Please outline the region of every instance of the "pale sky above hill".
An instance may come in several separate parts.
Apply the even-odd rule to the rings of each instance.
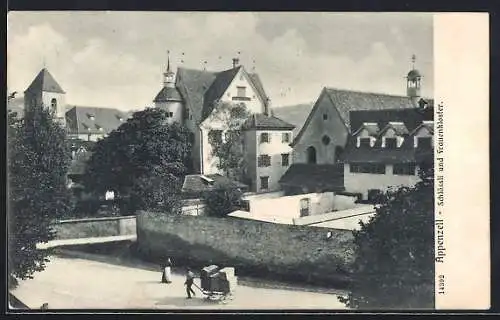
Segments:
[[[234,57],[240,52],[240,61],[249,72],[255,67],[274,106],[295,104],[314,101],[324,86],[364,91],[404,95],[406,83],[404,77],[411,67],[411,55],[417,55],[416,67],[424,75],[422,93],[426,96],[433,95],[433,35],[432,14],[423,13],[277,13],[141,12],[10,12],[8,16],[8,91],[23,92],[40,70],[45,65],[66,92],[69,104],[114,107],[124,110],[139,109],[151,104],[162,83],[162,72],[166,64],[167,50],[171,51],[171,62],[174,67],[181,66],[202,69],[205,61],[208,70],[219,71],[230,68]]]

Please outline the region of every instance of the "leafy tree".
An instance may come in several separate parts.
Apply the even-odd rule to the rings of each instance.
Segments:
[[[251,115],[243,104],[220,103],[216,107],[212,115],[218,121],[224,124],[224,130],[221,136],[213,135],[209,137],[209,141],[212,146],[212,152],[214,156],[218,158],[217,167],[228,177],[240,181],[244,181],[246,173],[247,165],[245,161],[243,146],[243,136],[242,125],[247,118]]]
[[[66,214],[69,209],[69,195],[66,185],[66,176],[70,160],[69,144],[67,142],[64,128],[55,121],[52,113],[46,109],[41,107],[27,110],[22,120],[16,120],[14,113],[9,112],[8,117],[8,195],[9,199],[8,216],[8,233],[9,255],[8,259],[9,275],[9,287],[14,287],[19,279],[33,278],[33,273],[44,270],[50,251],[37,249],[37,243],[45,243],[54,238],[55,234],[51,227],[52,221]]]
[[[385,194],[385,200],[381,206],[377,208],[377,214],[366,224],[361,223],[361,230],[355,232],[356,259],[352,267],[353,275],[353,282],[348,296],[338,298],[348,307],[356,309],[386,309],[393,308],[402,309],[409,308],[413,309],[434,308],[434,189],[433,166],[429,164],[423,164],[419,174],[422,180],[413,187],[401,187],[397,190],[389,191]]]
[[[202,197],[206,205],[207,211],[207,215],[215,217],[224,217],[235,210],[239,209],[241,203],[242,191],[238,189],[228,185],[215,190],[205,192]]]
[[[138,209],[153,210],[166,210],[170,211],[173,207],[172,201],[180,191],[183,175],[187,173],[191,165],[191,145],[190,132],[187,128],[176,123],[166,124],[167,116],[166,111],[155,108],[148,108],[142,111],[135,112],[132,117],[114,131],[107,137],[97,142],[88,163],[83,183],[87,190],[102,195],[108,190],[113,190],[119,198],[128,200],[130,210],[134,211]]]

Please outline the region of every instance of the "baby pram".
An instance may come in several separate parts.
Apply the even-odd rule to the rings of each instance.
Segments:
[[[202,269],[200,275],[201,283],[201,287],[197,287],[206,297],[206,299],[226,303],[226,300],[232,300],[234,296],[233,296],[237,283],[237,279],[234,273],[234,268],[227,267],[222,269],[215,265],[211,265]]]

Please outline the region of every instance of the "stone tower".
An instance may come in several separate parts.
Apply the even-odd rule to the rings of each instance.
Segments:
[[[66,107],[65,92],[46,68],[43,68],[24,92],[24,105],[25,111],[37,106],[48,108],[52,111],[56,119],[64,126],[66,125],[65,117]]]

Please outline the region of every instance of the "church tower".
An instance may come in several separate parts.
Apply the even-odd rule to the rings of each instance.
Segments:
[[[171,123],[175,122],[182,123],[184,118],[187,118],[183,110],[183,100],[180,93],[176,87],[175,82],[175,73],[171,71],[170,62],[169,56],[168,55],[167,66],[166,70],[163,74],[163,87],[157,95],[153,101],[156,108],[164,109],[167,113],[167,123]]]
[[[415,68],[415,63],[416,57],[414,54],[412,57],[412,70],[409,71],[406,78],[407,80],[407,96],[411,98],[415,101],[418,101],[420,97],[421,81],[422,76],[421,76],[420,72],[416,69]]]
[[[26,111],[40,105],[45,108],[49,108],[53,113],[56,118],[64,127],[66,123],[65,118],[66,107],[65,92],[46,68],[43,68],[24,92],[24,107]]]

